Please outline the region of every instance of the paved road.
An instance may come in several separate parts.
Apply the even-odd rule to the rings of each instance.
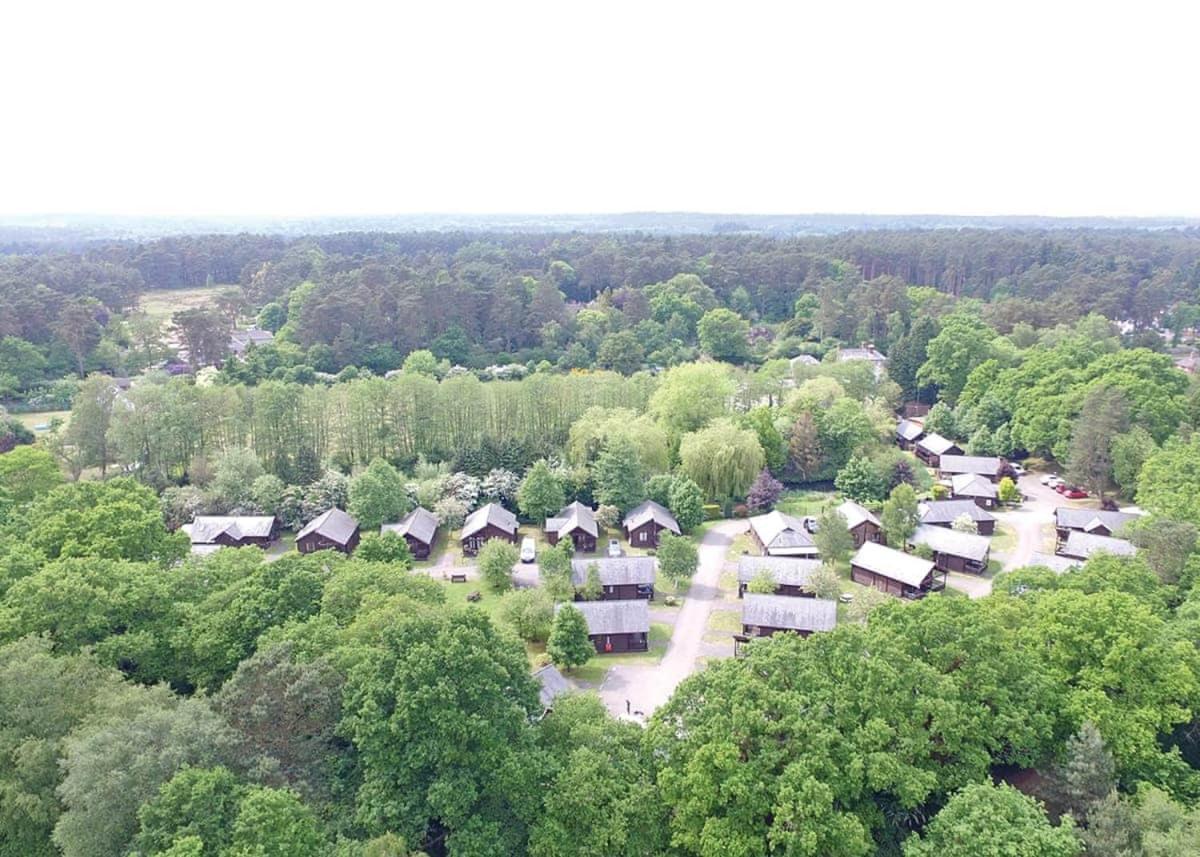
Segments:
[[[618,665],[611,668],[600,689],[600,696],[614,716],[642,721],[667,700],[681,681],[696,670],[709,617],[719,593],[719,581],[729,546],[735,536],[748,528],[746,522],[741,520],[718,521],[704,536],[699,545],[699,567],[676,619],[673,634],[666,653],[659,664],[643,666]]]

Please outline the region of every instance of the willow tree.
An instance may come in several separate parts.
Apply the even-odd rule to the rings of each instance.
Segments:
[[[765,460],[757,435],[753,430],[740,428],[729,419],[720,419],[701,430],[685,435],[681,441],[680,454],[682,469],[701,489],[707,497],[722,500],[743,497],[758,473],[763,469]]]

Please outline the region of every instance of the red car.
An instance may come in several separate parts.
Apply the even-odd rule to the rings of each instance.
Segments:
[[[1070,488],[1064,492],[1064,496],[1070,499],[1084,499],[1090,497],[1087,491],[1080,488]]]
[[[1060,494],[1064,494],[1067,490],[1068,486],[1064,483],[1059,483],[1054,490]]]

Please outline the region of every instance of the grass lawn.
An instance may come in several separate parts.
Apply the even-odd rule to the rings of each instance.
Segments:
[[[612,655],[597,655],[583,666],[565,673],[568,677],[591,684],[600,685],[610,667],[625,665],[654,665],[661,661],[671,637],[672,625],[665,623],[652,623],[649,636],[650,648],[649,652]]]
[[[726,558],[726,562],[737,562],[740,556],[746,553],[753,555],[757,553],[754,542],[748,531],[735,536],[727,551]]]
[[[1016,543],[1016,533],[1014,529],[1002,522],[997,521],[996,529],[990,541],[992,552],[1006,553],[1012,550]]]
[[[784,492],[776,504],[775,509],[790,515],[800,516],[805,515],[816,515],[834,499],[834,494],[830,492],[810,490],[790,490]]]
[[[31,431],[38,431],[35,426],[44,425],[48,426],[56,418],[62,420],[64,429],[69,420],[71,411],[50,411],[38,412],[31,412],[11,414],[15,419]]]
[[[201,287],[186,289],[154,289],[143,292],[139,300],[138,307],[150,317],[162,321],[168,320],[174,313],[182,310],[209,307],[216,295],[227,289],[238,289],[237,285],[214,285],[209,287]]]
[[[723,632],[723,636],[727,636],[731,633],[742,631],[740,611],[736,610],[724,610],[714,609],[708,617],[707,630]]]

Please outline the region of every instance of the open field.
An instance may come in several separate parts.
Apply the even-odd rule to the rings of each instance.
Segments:
[[[163,321],[169,320],[173,313],[183,310],[209,307],[217,294],[224,290],[239,288],[234,285],[214,285],[188,289],[155,289],[144,292],[139,299],[138,308],[151,318]]]
[[[60,419],[64,425],[69,421],[71,411],[48,411],[38,412],[32,412],[11,414],[11,416],[27,428],[36,432],[39,425],[48,425],[56,418]]]

